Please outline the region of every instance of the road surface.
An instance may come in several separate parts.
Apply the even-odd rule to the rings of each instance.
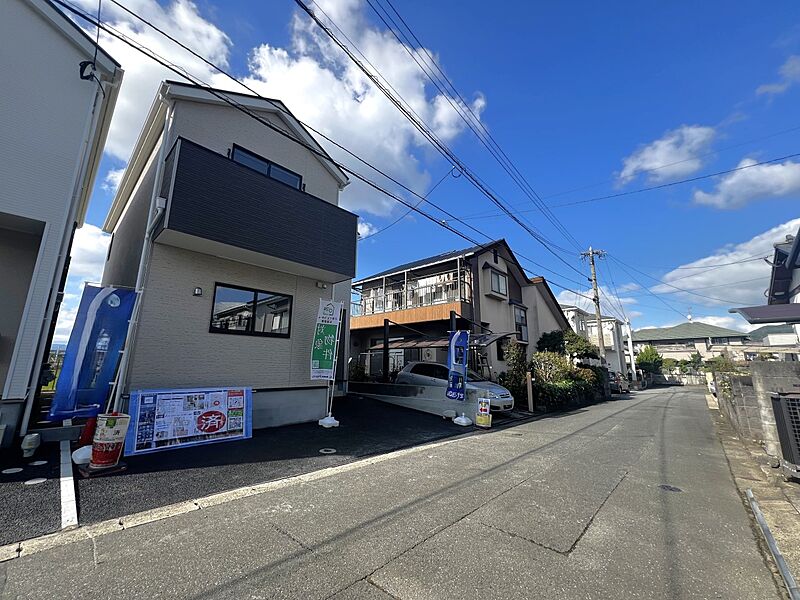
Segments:
[[[0,563],[3,598],[326,598],[402,599],[571,598],[780,598],[780,592],[760,552],[748,514],[738,494],[708,413],[702,388],[667,388],[635,393],[629,397],[506,429],[439,443],[346,470],[124,530],[109,533]]]

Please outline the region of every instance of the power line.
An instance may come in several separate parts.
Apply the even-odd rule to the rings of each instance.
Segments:
[[[684,318],[687,316],[681,311],[675,308],[660,296],[652,292],[645,286],[631,273],[628,270],[625,266],[621,264],[621,268],[628,274],[630,278],[658,300],[663,304],[670,310],[680,315]],[[615,260],[613,256],[610,257]]]
[[[134,41],[113,27],[94,18],[82,10],[63,0],[52,0],[57,4],[90,23],[95,25],[179,76],[188,80],[207,92],[277,133],[291,140],[316,155],[332,163],[377,191],[382,193],[474,245],[480,247],[486,246],[467,235],[413,205],[350,168],[338,163],[325,153],[297,138],[254,113],[227,95],[224,91],[213,88],[183,68],[173,64],[142,44]],[[115,0],[110,0],[130,14],[202,60],[246,89],[251,88],[147,21]],[[424,198],[392,177],[335,141],[320,133],[319,135],[375,171],[422,200]],[[564,277],[520,254],[515,254],[530,263],[551,272],[569,281],[574,281]],[[291,115],[285,108],[253,91],[255,96],[269,102],[284,113]],[[458,219],[429,200],[425,200],[430,204],[456,220]],[[571,292],[575,291],[549,279],[552,285]],[[463,224],[490,240],[491,237],[469,225]]]
[[[377,76],[364,66],[349,47],[336,37],[329,27],[325,25],[317,15],[301,0],[294,1],[317,25],[356,65],[384,95],[429,142],[444,156],[459,168],[472,184],[546,249],[550,253],[569,268],[581,275],[584,275],[559,255],[551,247],[552,243],[539,232],[525,223],[508,209],[505,205],[488,186],[475,174],[431,131],[419,120],[414,118],[411,112],[403,106],[379,80]],[[318,10],[331,22],[330,17],[317,5]]]
[[[706,179],[765,165],[774,163],[800,156],[800,152],[791,154],[755,163],[741,166],[730,169],[675,181],[663,184],[636,189],[618,193],[565,203],[554,205],[554,207],[564,207],[594,202],[642,193]],[[501,213],[492,213],[478,216],[465,216],[461,218],[465,220],[474,220],[486,218],[491,218],[503,216]],[[532,211],[529,210],[525,211],[518,211],[523,213]]]
[[[433,58],[402,16],[397,10],[390,0],[385,0],[389,6],[419,47],[424,50],[429,60],[425,60],[386,8],[381,7],[392,24],[391,26],[374,4],[381,4],[377,1],[367,0],[367,3],[414,61],[484,146],[540,212],[544,215],[559,232],[580,251],[581,245],[544,203],[539,195],[494,138],[450,80]],[[438,75],[427,67],[431,66],[438,71]],[[396,28],[405,39],[401,39],[395,29]]]
[[[414,211],[409,208],[406,212],[392,222],[368,235],[359,238],[358,243],[377,235],[389,229],[410,215]],[[426,202],[431,193],[436,190],[439,185],[449,176],[454,172],[454,167],[451,167],[440,180],[425,193],[424,197],[414,204],[414,207],[417,207],[424,202]]]

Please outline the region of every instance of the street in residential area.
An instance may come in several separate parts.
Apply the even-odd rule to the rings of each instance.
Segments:
[[[73,535],[72,541],[1,563],[3,598],[52,598],[56,589],[60,598],[116,597],[259,598],[736,598],[749,599],[782,597],[760,548],[751,519],[736,488],[701,387],[645,390],[608,402],[472,436],[436,442],[338,468],[331,473],[268,488],[257,494],[218,503],[197,501],[201,508],[124,530],[96,530],[92,537]]]

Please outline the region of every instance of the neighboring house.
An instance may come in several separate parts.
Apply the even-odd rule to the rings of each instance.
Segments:
[[[0,4],[0,77],[3,83],[0,116],[0,298],[0,446],[10,446],[17,430],[26,433],[29,419],[34,426],[38,418],[30,418],[42,363],[46,360],[62,295],[74,230],[82,225],[123,75],[118,64],[51,3],[44,0],[4,0]],[[96,53],[94,73],[90,67]]]
[[[730,309],[730,312],[738,312],[750,323],[755,325],[778,324],[789,324],[793,326],[796,335],[800,338],[800,228],[795,235],[787,235],[783,241],[774,244],[774,253],[771,263],[772,267],[769,286],[766,291],[767,301],[766,305]]]
[[[529,279],[504,239],[483,245],[449,252],[398,266],[354,282],[354,291],[358,297],[351,312],[351,358],[365,365],[369,374],[378,375],[382,370],[382,353],[385,318],[395,324],[390,327],[390,371],[400,370],[406,362],[416,360],[446,362],[451,310],[457,314],[456,326],[460,329],[470,329],[473,334],[473,367],[494,378],[507,369],[505,351],[510,338],[514,337],[525,346],[528,357],[536,348],[536,343],[543,333],[567,329],[569,325],[545,280],[540,277]]]
[[[605,357],[608,368],[612,371],[619,372],[626,378],[628,374],[628,365],[625,342],[623,336],[622,322],[614,317],[601,315],[601,319],[605,349]],[[574,332],[596,345],[599,345],[596,316],[576,306],[562,304],[561,307]]]
[[[113,235],[102,284],[135,287],[142,291],[128,336],[128,348],[121,364],[121,395],[134,390],[227,386],[253,387],[254,428],[316,420],[326,415],[326,382],[310,380],[311,346],[320,299],[349,300],[350,281],[355,271],[357,216],[338,207],[339,194],[349,180],[280,101],[164,81],[156,95],[103,228]],[[230,99],[288,135],[273,130],[225,102],[217,94]],[[345,386],[346,360],[339,361],[339,387]],[[347,348],[347,327],[343,329],[341,351]],[[152,230],[152,244],[145,237]]]
[[[663,358],[671,358],[677,360],[687,360],[695,353],[699,353],[704,360],[726,353],[735,355],[744,352],[742,347],[748,338],[748,334],[743,332],[716,326],[696,321],[692,321],[670,327],[642,329],[633,331],[633,341],[634,351],[637,355],[647,345],[653,346]]]
[[[752,343],[756,343],[767,346],[785,346],[798,344],[798,337],[792,325],[784,324],[780,325],[769,325],[763,326],[749,332],[749,336]]]

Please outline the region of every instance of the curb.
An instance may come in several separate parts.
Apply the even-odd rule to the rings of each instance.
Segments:
[[[259,484],[234,489],[133,514],[88,525],[74,527],[22,541],[0,546],[0,563],[27,556],[47,550],[94,538],[199,510],[205,509],[237,500],[292,486],[311,482],[390,460],[394,458],[439,447],[468,438],[459,436],[422,445],[414,446],[336,466]]]

